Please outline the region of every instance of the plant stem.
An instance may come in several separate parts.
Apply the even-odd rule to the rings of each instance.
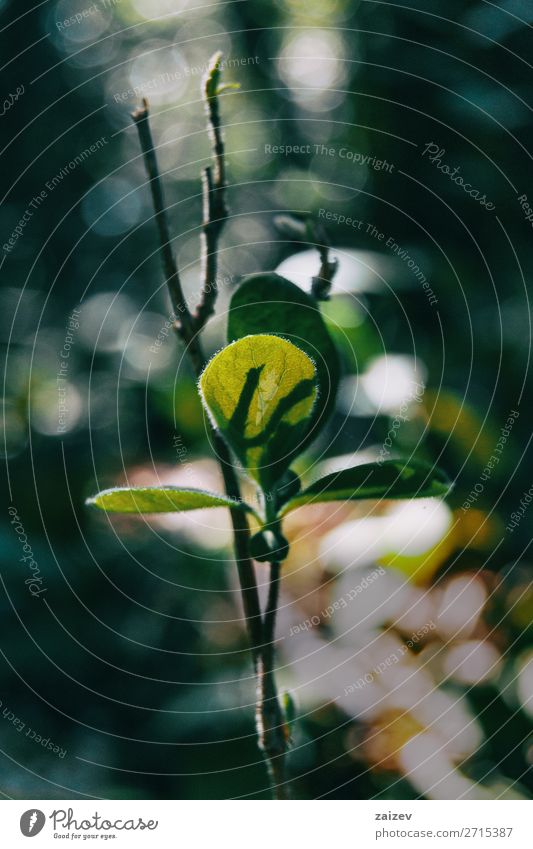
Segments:
[[[204,98],[207,116],[208,133],[212,144],[214,163],[214,169],[209,166],[204,169],[202,182],[203,194],[202,248],[203,280],[201,299],[193,318],[197,330],[201,329],[214,311],[218,287],[217,275],[218,263],[218,241],[228,215],[228,211],[225,198],[226,181],[225,170],[225,154],[223,141],[218,97],[219,93],[220,65],[222,54],[218,53],[212,57],[204,82]]]
[[[194,318],[190,313],[182,289],[177,265],[172,249],[162,186],[149,121],[149,110],[147,101],[132,114],[138,133],[146,170],[149,180],[159,236],[162,263],[176,319],[175,328],[185,345],[195,374],[199,377],[206,362],[198,334],[215,307],[218,242],[227,213],[224,197],[225,180],[224,153],[215,88],[207,102],[210,119],[210,134],[214,142],[215,176],[213,181],[211,169],[207,168],[204,173],[203,257],[204,282],[201,302]],[[250,532],[247,517],[241,510],[230,508],[236,561],[247,628],[257,680],[257,702],[256,713],[259,744],[265,755],[276,799],[287,799],[288,795],[284,765],[287,743],[286,726],[278,698],[274,674],[274,631],[280,579],[280,563],[272,562],[268,601],[263,624],[254,565],[249,554]],[[215,430],[213,443],[223,476],[226,494],[238,502],[242,501],[238,479],[228,446],[219,432]]]
[[[160,252],[164,274],[169,291],[178,332],[186,340],[193,335],[192,321],[183,292],[176,261],[172,249],[162,186],[149,120],[149,110],[147,98],[143,98],[142,106],[137,108],[132,114],[132,118],[136,126],[143,155],[145,167],[149,181],[160,245]]]
[[[295,242],[312,243],[318,252],[320,261],[320,267],[317,275],[312,277],[311,286],[311,295],[318,301],[328,301],[333,278],[338,268],[338,259],[330,259],[330,244],[328,234],[322,223],[311,219],[303,220],[292,215],[285,214],[278,216],[274,220],[276,225],[281,232]]]
[[[153,204],[157,222],[162,263],[176,319],[175,328],[184,342],[196,376],[200,376],[205,363],[205,359],[199,337],[195,330],[181,286],[178,269],[171,247],[165,202],[149,121],[149,108],[145,98],[142,105],[132,114],[138,133],[146,171],[149,179]],[[230,509],[233,531],[235,553],[248,632],[255,666],[262,643],[262,621],[254,567],[248,552],[250,533],[247,518],[240,509]],[[234,501],[241,501],[240,487],[228,447],[219,433],[214,433],[214,446],[220,465],[227,493]]]
[[[232,523],[234,548],[243,605],[254,664],[256,671],[258,666],[263,640],[262,620],[254,566],[249,553],[250,532],[247,518],[242,510],[230,508],[230,512]],[[219,432],[215,430],[214,439],[214,447],[218,458],[224,481],[226,493],[229,497],[238,502],[242,500],[239,484],[228,447]]]
[[[279,701],[276,687],[274,666],[275,652],[274,644],[276,615],[278,603],[280,576],[280,562],[273,561],[270,565],[270,578],[268,599],[263,624],[263,632],[264,642],[260,660],[258,676],[256,716],[259,744],[265,755],[276,799],[289,799],[288,787],[285,776],[285,758],[288,747],[288,734],[287,727]]]
[[[322,224],[315,222],[313,225],[313,240],[320,257],[320,268],[317,276],[312,278],[311,295],[318,301],[328,301],[329,295],[333,279],[338,268],[338,263],[337,259],[330,260],[330,248],[328,236],[326,231]]]

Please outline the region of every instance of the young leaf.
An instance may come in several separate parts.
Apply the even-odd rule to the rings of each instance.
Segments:
[[[317,436],[333,408],[340,376],[340,368],[338,355],[317,305],[311,297],[290,281],[274,273],[258,273],[246,278],[232,297],[228,321],[228,342],[256,333],[273,333],[287,338],[308,355],[315,362],[319,390],[318,399],[308,425],[306,437],[301,446],[301,450]]]
[[[87,499],[86,503],[99,508],[108,512],[129,513],[154,513],[181,512],[205,508],[222,507],[235,507],[253,512],[248,505],[233,500],[227,496],[191,488],[187,489],[174,486],[161,486],[159,487],[118,487],[102,491],[92,498]]]
[[[406,462],[399,460],[389,460],[382,463],[368,463],[330,474],[316,481],[288,502],[282,510],[282,516],[303,504],[334,501],[373,499],[403,499],[429,497],[446,495],[451,487],[450,481],[440,469],[424,462],[411,460]]]
[[[302,443],[317,395],[315,366],[306,354],[290,342],[277,336],[259,334],[241,339],[227,346],[210,361],[201,376],[199,384],[203,402],[215,425],[222,433],[245,468],[256,480],[265,492],[269,492],[288,468],[293,459],[302,449]]]

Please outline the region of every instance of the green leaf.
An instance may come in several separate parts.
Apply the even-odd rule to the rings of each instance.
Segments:
[[[251,275],[245,279],[231,299],[228,323],[228,342],[238,339],[250,334],[271,333],[289,339],[313,360],[316,366],[319,392],[318,399],[308,425],[306,436],[302,444],[302,449],[317,436],[333,408],[340,377],[340,368],[337,350],[329,334],[319,309],[311,297],[290,281],[274,273]]]
[[[201,376],[199,384],[203,402],[214,424],[222,433],[244,467],[266,492],[270,492],[302,448],[302,443],[317,395],[315,366],[306,354],[290,342],[277,336],[259,334],[241,339],[227,346],[210,361]]]
[[[311,503],[371,499],[406,499],[439,496],[445,496],[451,488],[451,484],[444,472],[432,465],[419,461],[388,460],[382,463],[368,463],[330,474],[316,481],[288,502],[282,510],[282,516],[300,506]]]
[[[203,81],[204,87],[204,93],[207,100],[216,98],[222,73],[221,64],[223,56],[222,51],[218,51],[210,57],[207,71]]]
[[[229,90],[239,90],[241,87],[240,83],[236,82],[229,82],[231,83],[226,83],[219,85],[215,92],[217,96]]]
[[[244,503],[233,500],[227,496],[191,488],[187,489],[174,486],[162,486],[158,487],[118,487],[102,491],[92,498],[87,499],[86,504],[97,507],[108,512],[129,513],[153,513],[182,512],[205,508],[222,507],[235,507],[253,512],[251,508]]]

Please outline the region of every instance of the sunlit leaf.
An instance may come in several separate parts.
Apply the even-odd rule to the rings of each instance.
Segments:
[[[382,463],[368,463],[330,474],[316,481],[288,502],[283,509],[283,514],[305,504],[322,502],[373,499],[396,499],[425,498],[435,496],[444,496],[451,488],[450,482],[441,469],[420,461],[389,460]]]
[[[252,510],[249,506],[241,502],[235,501],[224,495],[208,492],[198,489],[190,489],[173,486],[162,486],[158,487],[119,487],[105,490],[88,499],[86,503],[109,512],[128,513],[153,513],[182,512],[205,508],[224,507],[237,507],[244,510]]]
[[[250,334],[265,333],[278,334],[294,343],[312,359],[316,365],[319,394],[302,448],[316,436],[333,409],[340,376],[340,369],[338,355],[317,305],[313,299],[292,282],[274,273],[252,275],[246,278],[232,297],[228,321],[228,342],[238,339]]]
[[[243,465],[265,491],[270,491],[286,470],[296,454],[300,452],[317,394],[315,365],[306,354],[290,342],[277,336],[259,334],[241,339],[227,346],[210,361],[200,379],[200,388],[203,401],[215,425],[222,433]]]

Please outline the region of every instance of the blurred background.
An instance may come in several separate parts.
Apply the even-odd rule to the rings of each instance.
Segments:
[[[200,172],[210,156],[199,86],[210,55],[224,51],[224,79],[241,85],[222,95],[231,213],[221,244],[219,312],[204,334],[210,354],[223,345],[228,301],[243,274],[275,269],[306,288],[319,263],[310,245],[292,243],[273,223],[280,212],[313,217],[326,226],[340,264],[333,296],[323,309],[341,353],[344,377],[330,426],[299,464],[303,477],[381,456],[412,455],[438,463],[456,483],[448,500],[303,508],[292,515],[278,629],[278,678],[297,705],[290,768],[296,798],[525,798],[531,797],[533,654],[530,531],[533,516],[528,373],[531,336],[527,281],[531,272],[531,31],[533,12],[525,0],[389,3],[361,0],[205,3],[171,0],[48,0],[30,9],[2,0],[3,75],[1,228],[4,502],[1,550],[0,685],[1,794],[8,798],[268,798],[267,779],[254,737],[254,688],[225,512],[198,512],[185,517],[110,517],[87,510],[83,500],[101,488],[127,482],[222,487],[192,374],[171,329],[149,194],[130,113],[144,95],[149,99],[175,247],[192,305],[199,279]]]

